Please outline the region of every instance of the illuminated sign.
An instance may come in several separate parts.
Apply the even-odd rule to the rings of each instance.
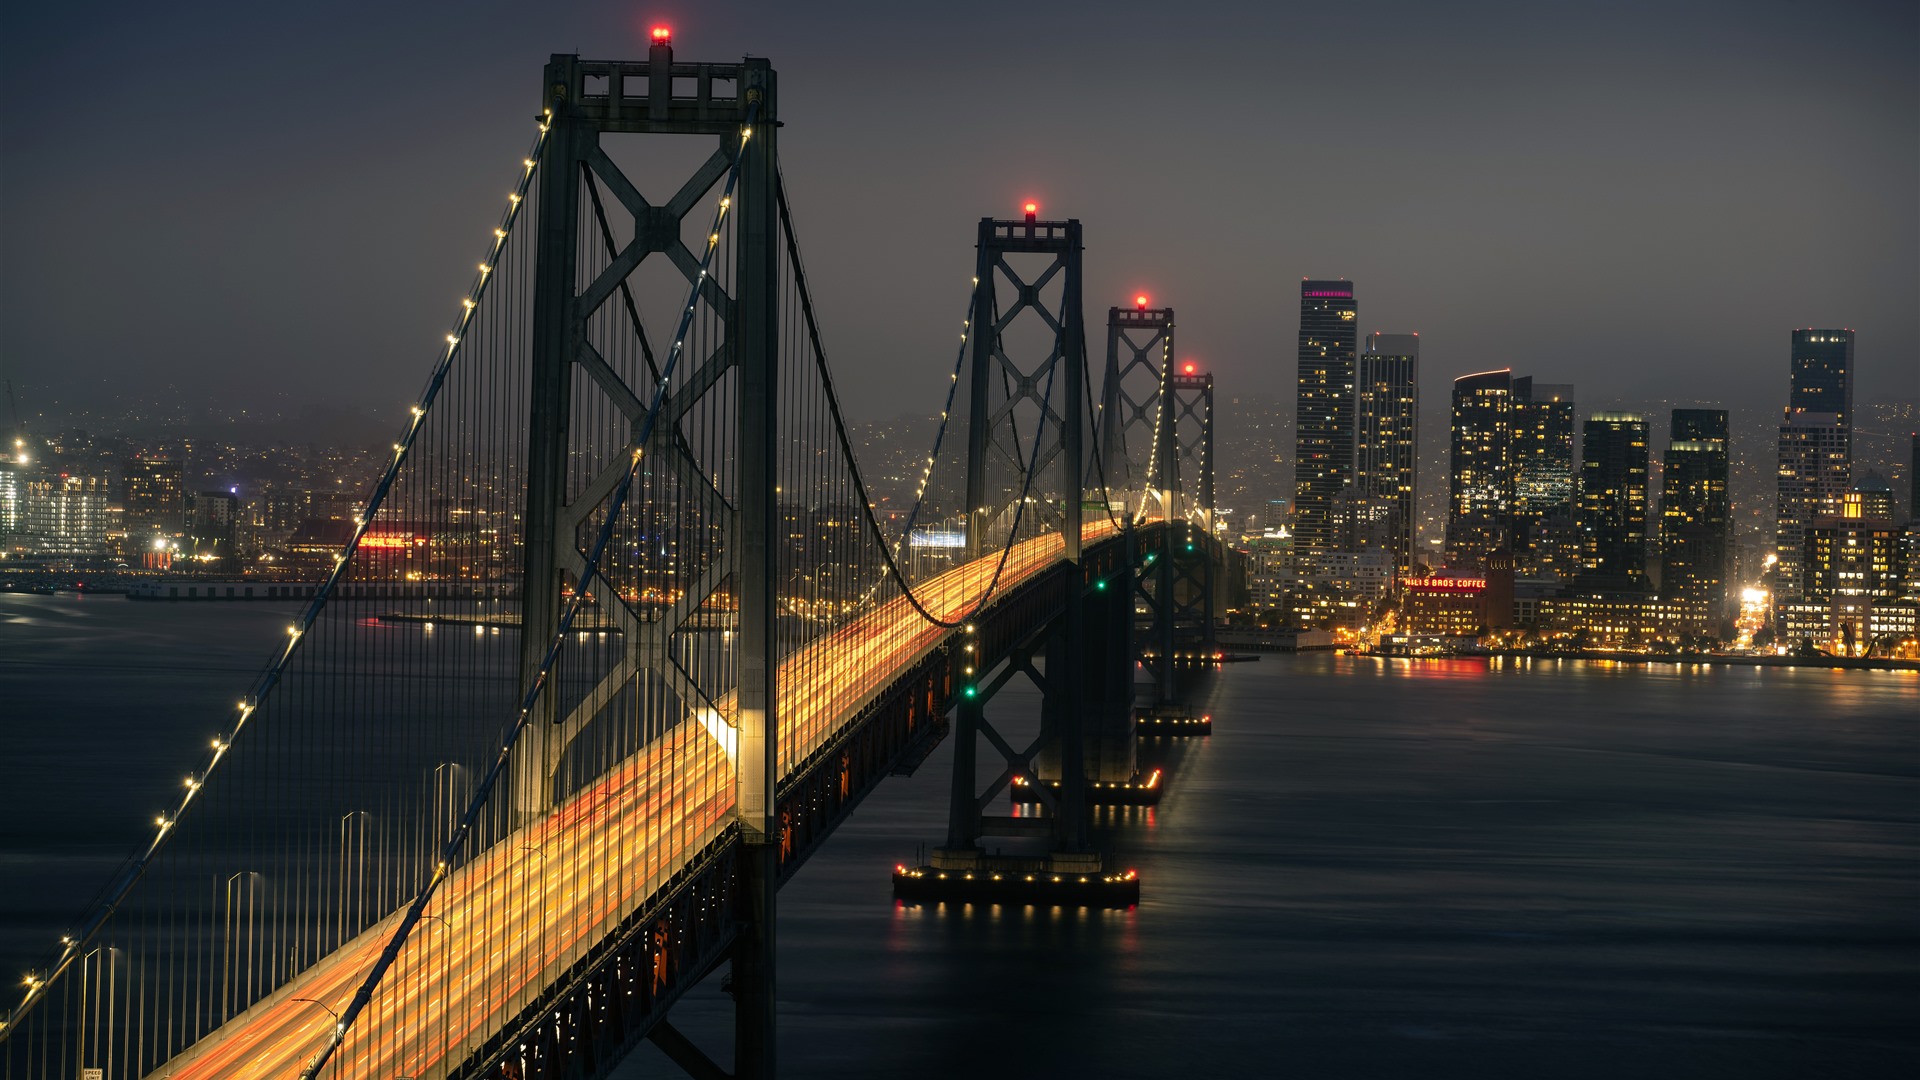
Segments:
[[[1454,591],[1463,592],[1483,590],[1487,583],[1485,578],[1445,577],[1427,577],[1413,578],[1402,578],[1402,585],[1409,589],[1431,591]]]
[[[409,547],[416,543],[424,543],[424,539],[416,540],[411,534],[377,533],[368,533],[361,539],[360,546],[370,548],[397,549]]]
[[[1351,299],[1353,295],[1351,290],[1302,290],[1302,297],[1307,298],[1328,298]]]
[[[915,529],[910,536],[910,546],[918,548],[958,549],[966,547],[965,532],[958,530]]]

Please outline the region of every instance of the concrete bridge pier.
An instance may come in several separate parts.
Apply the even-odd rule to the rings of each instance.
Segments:
[[[894,883],[897,897],[929,901],[1039,903],[1078,906],[1126,906],[1138,901],[1139,879],[1090,845],[1087,809],[1103,789],[1135,777],[1131,674],[1133,661],[1130,566],[1119,544],[1108,555],[1061,567],[1069,592],[1063,607],[1035,629],[994,649],[989,634],[972,633],[959,653],[964,667],[953,704],[955,751],[948,836],[926,865],[896,868]],[[1029,745],[1010,743],[988,716],[989,702],[1016,677],[1024,677],[1043,691],[1040,731]],[[981,842],[986,836],[1046,839],[1045,854],[989,854]],[[998,776],[981,792],[977,785],[979,745],[983,742],[1004,761]],[[1007,793],[1033,808],[1019,815],[988,813]]]

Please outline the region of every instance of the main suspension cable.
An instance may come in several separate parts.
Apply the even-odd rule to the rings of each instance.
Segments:
[[[824,386],[839,450],[855,484],[862,515],[882,553],[887,572],[897,581],[910,605],[928,623],[948,630],[964,626],[995,594],[1015,544],[1039,456],[1036,452],[1027,468],[1013,522],[988,587],[965,614],[953,620],[939,618],[926,607],[900,569],[878,521],[848,435],[844,417],[826,359],[806,277],[792,223],[782,175],[776,170],[776,191],[784,237],[817,369]],[[1046,413],[1043,409],[1036,421],[1036,440],[1045,423]],[[1050,369],[1045,397],[1050,399],[1055,367]],[[948,403],[950,413],[954,390],[950,387]]]

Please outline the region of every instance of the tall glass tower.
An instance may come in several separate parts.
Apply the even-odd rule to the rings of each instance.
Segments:
[[[1729,615],[1727,590],[1732,552],[1728,489],[1728,412],[1716,409],[1673,409],[1670,440],[1663,462],[1661,507],[1661,595],[1666,598],[1707,602],[1710,622],[1718,628]]]
[[[1837,413],[1788,408],[1778,432],[1776,527],[1776,590],[1780,598],[1798,598],[1804,583],[1804,555],[1807,532],[1819,518],[1838,514],[1841,501],[1849,486],[1851,473],[1849,433]]]
[[[1850,428],[1853,409],[1853,366],[1854,332],[1847,329],[1809,329],[1797,329],[1792,333],[1790,409],[1816,413],[1832,413],[1837,415],[1840,428]]]
[[[1412,566],[1416,496],[1419,338],[1416,334],[1370,334],[1359,360],[1356,424],[1356,484],[1363,498],[1364,536],[1369,547],[1376,543],[1392,552],[1396,577],[1405,577]]]
[[[1582,468],[1576,521],[1583,541],[1583,585],[1603,589],[1639,589],[1646,585],[1647,502],[1649,473],[1648,424],[1642,415],[1623,412],[1598,412],[1585,423],[1582,452]]]
[[[1538,548],[1544,540],[1539,531],[1544,522],[1570,523],[1574,496],[1575,428],[1573,387],[1568,384],[1548,384],[1526,376],[1513,379],[1510,429],[1511,464],[1513,475],[1513,548],[1520,566],[1528,573],[1540,573],[1543,563],[1551,561]]]
[[[1450,501],[1446,540],[1447,562],[1457,568],[1479,568],[1486,554],[1510,545],[1513,495],[1510,444],[1511,400],[1511,370],[1506,368],[1462,376],[1454,381],[1452,397]]]
[[[1308,280],[1302,281],[1296,393],[1294,547],[1297,561],[1305,562],[1332,549],[1336,543],[1333,504],[1354,478],[1357,310],[1352,283],[1345,280]]]
[[[1851,480],[1852,468],[1853,354],[1854,332],[1847,329],[1802,328],[1792,331],[1789,401],[1779,430],[1776,517],[1777,592],[1784,597],[1798,597],[1803,587],[1804,548],[1808,529],[1822,516],[1835,514]]]

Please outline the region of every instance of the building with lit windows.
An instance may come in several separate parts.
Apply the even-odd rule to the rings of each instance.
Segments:
[[[1792,332],[1789,410],[1833,414],[1842,431],[1850,431],[1853,411],[1853,368],[1854,334],[1851,329],[1826,329],[1806,328]]]
[[[1513,478],[1512,544],[1524,570],[1533,575],[1552,560],[1543,552],[1536,552],[1541,525],[1552,519],[1571,518],[1575,487],[1575,407],[1572,385],[1540,383],[1530,376],[1512,379],[1509,429],[1511,470]]]
[[[1412,567],[1417,503],[1416,499],[1419,337],[1415,334],[1370,334],[1359,360],[1356,441],[1356,487],[1361,495],[1361,547],[1388,551],[1395,576],[1406,576]]]
[[[1427,576],[1406,578],[1401,581],[1400,628],[1406,634],[1419,636],[1470,637],[1479,635],[1488,625],[1486,606],[1488,580],[1483,574],[1453,571],[1441,571]]]
[[[1511,369],[1502,369],[1459,377],[1453,384],[1450,441],[1451,472],[1446,547],[1448,565],[1461,568],[1478,568],[1487,552],[1506,547],[1511,541],[1511,514],[1513,494],[1510,447]]]
[[[1867,647],[1882,655],[1889,655],[1912,659],[1920,658],[1920,603],[1910,599],[1874,603],[1870,606],[1865,637]]]
[[[1361,608],[1363,615],[1370,614],[1373,607],[1388,596],[1395,576],[1392,553],[1384,551],[1339,551],[1322,554],[1301,576],[1305,583],[1326,589],[1347,606]]]
[[[188,517],[188,543],[186,550],[195,557],[224,558],[234,554],[236,530],[240,505],[237,497],[233,492],[216,490],[197,493],[191,501]]]
[[[104,478],[63,473],[29,480],[25,486],[23,541],[25,549],[33,553],[51,555],[95,555],[105,551],[107,526],[108,483]]]
[[[1660,517],[1661,595],[1666,598],[1704,601],[1716,627],[1730,618],[1727,589],[1731,573],[1732,537],[1728,485],[1728,412],[1715,409],[1675,409],[1672,413],[1669,444],[1663,459]]]
[[[1824,601],[1839,597],[1865,597],[1888,601],[1900,595],[1905,570],[1902,532],[1888,516],[1867,516],[1864,493],[1853,491],[1842,497],[1840,514],[1821,519],[1807,530],[1800,596],[1807,601]]]
[[[20,469],[7,460],[0,460],[0,551],[6,550],[21,530],[24,522],[25,480]]]
[[[1781,601],[1775,608],[1776,638],[1789,646],[1809,642],[1817,649],[1845,656],[1864,655],[1874,642],[1891,634],[1898,641],[1910,602],[1902,599],[1906,555],[1903,531],[1890,519],[1891,495],[1883,481],[1864,484],[1842,496],[1838,514],[1822,517],[1805,530],[1798,595]],[[1880,513],[1869,516],[1868,506]]]
[[[1644,592],[1624,591],[1599,591],[1541,598],[1537,605],[1537,623],[1542,638],[1576,643],[1581,647],[1610,649],[1648,646],[1657,642],[1680,643],[1711,636],[1707,606],[1703,601],[1664,598]]]
[[[125,484],[123,500],[125,528],[130,536],[147,540],[156,537],[171,537],[182,533],[186,524],[184,465],[180,460],[166,456],[142,453],[125,462],[123,468]]]
[[[1870,471],[1851,485],[1849,493],[1859,497],[1860,515],[1864,519],[1895,521],[1895,496],[1891,485],[1880,473]],[[1845,500],[1843,499],[1842,515],[1846,512]]]
[[[1296,557],[1307,560],[1337,546],[1333,518],[1334,500],[1353,482],[1355,437],[1355,396],[1357,349],[1357,307],[1352,283],[1346,280],[1307,280],[1301,284],[1296,393],[1294,525],[1292,531]]]
[[[1576,519],[1583,543],[1581,586],[1588,589],[1634,590],[1646,586],[1647,520],[1649,469],[1648,424],[1642,415],[1623,412],[1598,412],[1589,417],[1583,431],[1582,462]]]
[[[1804,555],[1807,530],[1820,518],[1835,515],[1850,483],[1851,463],[1848,434],[1836,413],[1788,409],[1779,430],[1775,544],[1777,593],[1787,599],[1797,598],[1804,581]]]
[[[1266,528],[1260,535],[1245,537],[1250,607],[1264,609],[1279,609],[1285,606],[1287,594],[1292,583],[1292,543],[1290,533],[1283,527]]]

